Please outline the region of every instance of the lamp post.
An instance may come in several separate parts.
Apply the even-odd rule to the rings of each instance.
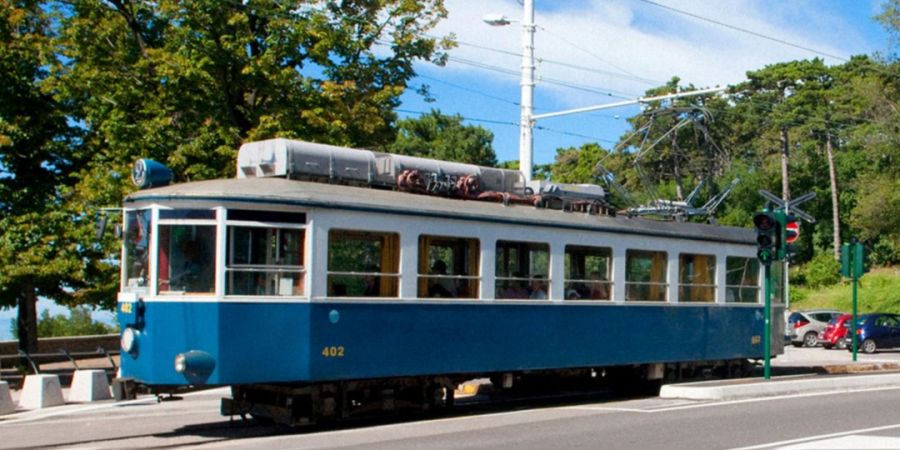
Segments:
[[[535,82],[534,36],[536,28],[534,21],[534,0],[523,0],[524,11],[522,23],[522,55],[520,117],[519,168],[527,185],[532,181],[533,171],[533,128],[536,121],[542,119],[566,115],[621,107],[636,104],[722,92],[728,88],[722,87],[711,88],[685,92],[678,92],[659,96],[638,98],[615,103],[585,107],[536,115],[533,112],[533,97]],[[484,22],[492,26],[504,26],[509,25],[515,21],[501,14],[488,14],[483,17]]]
[[[523,0],[524,11],[522,22],[522,53],[521,76],[520,127],[519,152],[519,169],[523,175],[527,185],[532,180],[533,132],[534,119],[533,114],[533,96],[535,83],[534,78],[535,65],[534,52],[534,35],[536,27],[534,20],[534,0]],[[512,21],[503,15],[489,15],[484,17],[485,22],[493,26],[502,26],[509,25]]]

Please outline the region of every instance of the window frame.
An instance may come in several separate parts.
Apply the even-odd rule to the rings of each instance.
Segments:
[[[219,279],[218,262],[219,255],[218,248],[219,229],[217,218],[219,213],[218,208],[189,208],[157,207],[152,215],[156,219],[152,227],[153,232],[151,238],[155,252],[151,263],[154,267],[153,274],[153,285],[155,294],[162,296],[212,296],[217,294],[217,284]],[[169,289],[162,290],[163,280],[160,276],[161,272],[160,267],[162,247],[163,227],[172,227],[174,226],[211,227],[213,232],[212,237],[212,244],[206,252],[211,252],[212,257],[209,261],[212,274],[211,284],[212,288],[210,291],[179,291],[171,289],[171,277],[165,279]],[[162,211],[173,211],[208,210],[213,210],[213,219],[160,218]],[[169,255],[165,260],[169,264]],[[165,273],[171,269],[167,268]]]
[[[331,228],[326,230],[325,285],[326,298],[399,299],[402,280],[401,268],[402,264],[402,233],[394,231],[366,230],[343,228]],[[393,267],[388,267],[393,271],[387,271],[379,265],[378,271],[360,270],[340,271],[331,269],[333,233],[344,233],[349,236],[358,235],[364,238],[368,236],[379,236],[382,247],[379,259],[384,259],[384,245],[393,244],[391,251],[396,255],[392,257],[388,256]],[[364,285],[371,276],[378,284],[379,294],[386,289],[389,295],[345,295],[334,294],[337,285],[332,277],[344,277],[349,279],[362,278]],[[376,241],[374,239],[357,239],[362,240]],[[347,285],[343,285],[346,290]]]
[[[418,298],[448,298],[466,300],[476,300],[481,298],[480,294],[482,281],[481,266],[481,239],[474,237],[435,235],[422,233],[417,236],[417,261],[416,290]],[[464,264],[468,270],[466,274],[432,274],[432,263],[429,259],[431,247],[447,247],[455,244],[463,244]],[[469,285],[465,289],[470,294],[466,296],[460,296],[458,290],[456,295],[445,297],[431,295],[429,285],[434,281],[447,280],[457,283],[465,283]],[[440,243],[445,242],[451,245],[434,245],[435,242]],[[457,288],[462,290],[462,285]]]
[[[576,244],[565,244],[563,255],[564,261],[563,278],[563,300],[602,301],[612,301],[612,295],[614,287],[614,282],[612,278],[614,259],[614,252],[612,247],[606,247]],[[582,278],[569,278],[573,272],[574,261],[570,261],[576,255],[581,255],[585,257],[606,257],[605,263],[606,273],[601,275],[601,279],[597,280],[588,276],[587,267],[584,267],[584,273]],[[594,298],[592,294],[596,285],[602,285],[602,289],[605,289],[605,298]]]
[[[678,253],[678,303],[716,303],[717,283],[716,284],[717,266],[716,264],[717,260],[716,255],[712,254],[690,253]],[[695,260],[699,257],[706,258],[707,274],[712,284],[698,283],[685,283],[685,260],[689,257]],[[695,287],[700,289],[712,295],[708,300],[701,300],[695,299],[685,294],[693,291]],[[695,264],[694,260],[689,264]]]
[[[240,220],[226,220],[224,225],[225,235],[225,247],[223,276],[225,277],[224,290],[224,295],[228,297],[242,296],[282,298],[289,297],[306,298],[308,294],[307,279],[308,268],[307,255],[308,241],[307,223]],[[284,235],[282,231],[299,231],[299,265],[275,264],[236,264],[232,263],[235,256],[235,232],[239,229],[249,229],[247,228],[267,230],[267,236],[266,243],[270,243],[271,231],[275,232],[276,259],[281,250],[281,239]],[[267,274],[273,275],[271,279],[266,274],[266,286],[270,281],[274,281],[274,293],[233,293],[229,291],[231,275],[236,273]],[[294,291],[290,294],[283,295],[278,293],[282,288],[281,284],[284,274],[298,274],[294,283]],[[252,239],[247,242],[252,245]]]
[[[547,300],[551,298],[552,248],[549,242],[515,240],[507,239],[497,239],[494,244],[494,284],[495,300]],[[505,244],[514,244],[506,248],[516,248],[518,252],[523,248],[528,248],[528,276],[513,276],[523,271],[521,267],[514,273],[501,276],[501,269],[502,260],[500,248]],[[530,255],[536,251],[546,253],[546,267],[544,273],[532,274],[533,259]],[[531,287],[536,282],[543,282],[543,298],[535,294]],[[506,293],[515,288],[508,285],[511,281],[519,285],[515,296],[507,296]],[[521,255],[517,255],[516,267],[525,259]],[[543,247],[539,250],[530,247]],[[527,287],[520,286],[523,281]]]
[[[759,300],[761,268],[757,257],[726,255],[725,264],[725,303],[730,304],[759,304]],[[755,264],[756,277],[753,284],[729,284],[729,274],[732,270],[729,269],[731,260],[745,260],[743,266],[746,270],[747,262]],[[744,296],[743,292],[747,290],[753,290],[752,301],[743,301]],[[737,289],[738,295],[729,295],[733,289]],[[740,278],[743,280],[743,276]]]
[[[668,288],[670,283],[669,276],[669,264],[668,251],[638,249],[626,249],[625,256],[625,279],[624,283],[625,289],[625,302],[667,302],[669,298]],[[661,273],[663,274],[663,282],[652,281],[654,273],[652,264],[655,257],[651,256],[650,281],[632,281],[631,278],[632,273],[628,270],[630,266],[630,262],[634,253],[653,254],[657,254],[662,256],[663,265]],[[631,298],[632,287],[648,286],[651,292],[655,290],[662,293],[662,299]]]

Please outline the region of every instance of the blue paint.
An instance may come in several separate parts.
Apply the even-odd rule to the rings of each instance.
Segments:
[[[217,362],[206,383],[214,385],[272,382],[313,381],[455,373],[472,373],[747,358],[762,358],[762,328],[761,307],[709,305],[536,305],[471,302],[452,304],[396,303],[185,303],[170,301],[146,303],[138,355],[122,355],[122,372],[150,385],[187,385],[185,377],[174,371],[174,357],[190,350],[208,352]],[[778,318],[784,313],[780,307],[772,313]],[[779,327],[773,327],[773,335],[780,335]]]

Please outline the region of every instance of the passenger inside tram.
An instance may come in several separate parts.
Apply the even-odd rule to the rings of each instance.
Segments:
[[[447,276],[447,267],[445,262],[441,260],[436,260],[432,266],[431,273],[435,277],[430,279],[428,292],[430,297],[449,298],[453,298],[457,297],[458,291],[453,279]]]

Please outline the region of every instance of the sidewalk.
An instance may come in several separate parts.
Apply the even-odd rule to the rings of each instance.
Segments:
[[[858,353],[856,363],[852,359],[852,353],[846,350],[827,350],[820,348],[803,348],[785,347],[785,353],[771,360],[771,377],[768,381],[762,377],[763,367],[756,370],[759,376],[751,378],[709,381],[664,385],[660,392],[660,398],[680,398],[696,400],[727,400],[782,395],[895,387],[900,387],[900,352],[887,351],[871,354]]]

